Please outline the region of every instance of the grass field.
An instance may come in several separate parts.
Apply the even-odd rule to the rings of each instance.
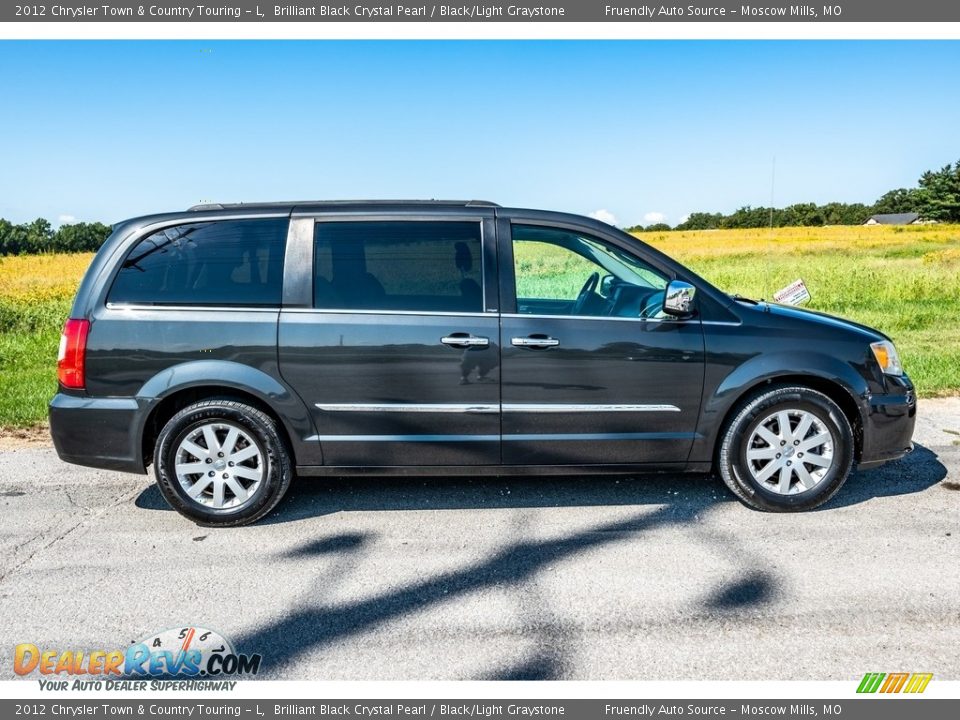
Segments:
[[[775,291],[801,276],[814,296],[808,307],[850,318],[876,327],[893,336],[922,397],[960,394],[960,225],[907,227],[844,227],[662,233],[640,233],[638,237],[681,261],[724,290],[758,298],[770,298]],[[77,285],[93,255],[81,254],[0,258],[0,427],[25,427],[44,421],[46,403],[55,390],[55,361],[60,331]],[[548,285],[559,288],[582,283],[581,268],[564,267],[559,257],[523,257]]]
[[[93,255],[85,254],[25,256],[0,258],[0,426],[26,427],[43,421],[46,415],[46,405],[56,388],[56,356],[63,322],[67,316],[77,286]]]
[[[640,238],[684,263],[722,289],[754,298],[772,298],[773,292],[802,277],[813,296],[807,307],[865,323],[888,334],[896,343],[908,373],[915,382],[921,397],[960,394],[960,225],[939,225],[935,226],[792,228],[780,229],[641,234]]]

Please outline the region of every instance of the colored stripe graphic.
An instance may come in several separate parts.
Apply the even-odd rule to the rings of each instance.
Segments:
[[[931,673],[914,673],[904,690],[905,693],[923,693],[932,678],[933,674]]]
[[[890,673],[887,677],[880,690],[881,693],[899,693],[909,676],[909,673]]]
[[[879,693],[883,694],[910,693],[914,694],[923,693],[933,676],[933,673],[866,673],[857,689],[857,693]]]
[[[884,673],[866,673],[857,690],[857,693],[874,693],[878,688],[885,675]]]

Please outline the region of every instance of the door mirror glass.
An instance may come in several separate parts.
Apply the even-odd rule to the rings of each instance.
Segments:
[[[696,292],[696,288],[692,285],[684,281],[674,280],[668,284],[664,295],[663,310],[666,314],[676,317],[688,317],[692,315],[694,311],[694,299]]]
[[[610,297],[613,291],[616,282],[616,278],[613,274],[608,274],[603,276],[600,282],[599,290],[601,295],[606,298]]]

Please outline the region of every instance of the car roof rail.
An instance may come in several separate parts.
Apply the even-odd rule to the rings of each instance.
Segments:
[[[224,205],[220,203],[201,203],[192,206],[188,208],[188,211],[192,211],[215,210],[224,209]]]
[[[207,202],[188,207],[188,211],[202,211],[250,208],[277,208],[303,206],[383,205],[429,205],[475,207],[502,207],[498,204],[490,201],[477,199],[468,201],[458,200],[440,200],[436,199],[422,200],[367,200],[321,200],[229,203]]]

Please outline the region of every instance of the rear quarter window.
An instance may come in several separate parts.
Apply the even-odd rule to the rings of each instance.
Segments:
[[[288,218],[264,218],[189,223],[160,230],[140,240],[127,255],[113,283],[107,299],[110,304],[227,306],[279,306],[282,298],[283,262],[288,223]]]

